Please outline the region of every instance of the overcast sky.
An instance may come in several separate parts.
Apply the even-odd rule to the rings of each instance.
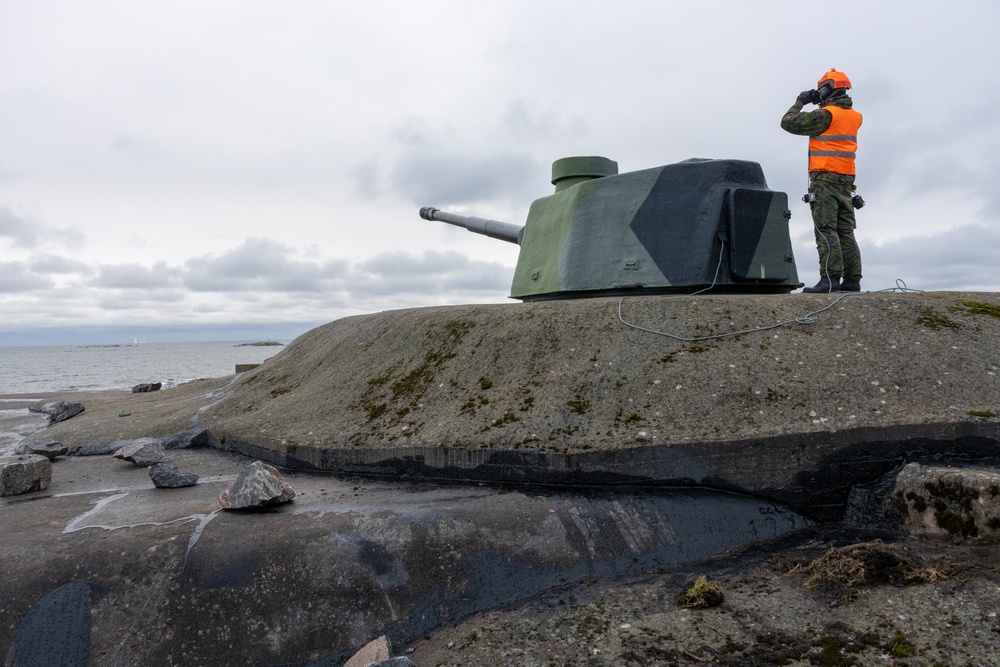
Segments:
[[[212,1],[0,0],[0,345],[55,341],[75,331],[173,331],[175,337],[239,326],[293,334],[346,315],[422,305],[506,301],[518,247],[417,218],[424,204],[523,224],[530,201],[550,193],[551,161],[570,155],[606,155],[628,172],[696,157],[745,159],[760,162],[771,189],[789,193],[792,237],[801,281],[819,279],[809,211],[799,200],[806,187],[806,140],[781,131],[778,120],[798,95],[832,66],[850,75],[856,108],[864,114],[858,161],[858,188],[869,204],[857,216],[867,290],[892,287],[898,277],[917,290],[1000,290],[1000,39],[1000,4],[996,0],[840,2],[827,8],[787,1],[391,1],[381,2],[216,0]]]

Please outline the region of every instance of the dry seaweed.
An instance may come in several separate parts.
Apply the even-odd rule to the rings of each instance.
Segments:
[[[721,604],[724,597],[722,588],[718,585],[708,581],[705,576],[700,576],[676,598],[676,604],[681,607],[700,609],[715,607]]]
[[[804,565],[800,570],[807,575],[803,584],[805,588],[831,595],[841,601],[849,601],[867,593],[875,586],[888,584],[897,586],[940,581],[947,578],[944,572],[934,567],[925,566],[899,547],[879,541],[874,541],[830,549],[819,557]]]

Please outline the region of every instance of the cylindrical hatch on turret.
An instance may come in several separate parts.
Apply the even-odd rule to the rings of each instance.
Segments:
[[[557,193],[580,182],[618,174],[618,163],[602,156],[575,156],[558,159],[552,165],[552,182]]]

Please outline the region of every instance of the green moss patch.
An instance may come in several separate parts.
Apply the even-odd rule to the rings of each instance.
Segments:
[[[585,414],[590,409],[591,405],[590,401],[586,400],[578,394],[573,399],[567,402],[567,405],[574,414]]]
[[[941,480],[937,482],[928,482],[924,485],[931,498],[931,504],[934,509],[936,523],[950,534],[965,537],[977,537],[979,532],[973,513],[973,503],[979,499],[979,491],[956,483]]]
[[[973,315],[988,316],[1000,319],[1000,306],[993,304],[978,301],[967,300],[962,302],[962,304],[968,314]]]
[[[436,380],[437,375],[447,362],[457,356],[456,350],[466,334],[474,328],[475,322],[454,320],[446,323],[443,327],[432,326],[427,330],[428,348],[418,363],[405,371],[403,362],[399,362],[381,374],[369,379],[360,401],[352,407],[362,409],[369,423],[389,417],[386,425],[394,427],[416,410],[421,399]],[[406,435],[413,435],[412,430]]]
[[[917,319],[917,323],[925,327],[932,329],[938,329],[945,328],[957,330],[962,327],[959,323],[949,318],[948,316],[938,312],[929,306],[921,309],[920,314]]]
[[[705,576],[699,576],[696,580],[687,586],[678,596],[675,601],[676,605],[681,607],[701,609],[714,607],[722,604],[724,598],[723,589],[719,585],[709,582]]]

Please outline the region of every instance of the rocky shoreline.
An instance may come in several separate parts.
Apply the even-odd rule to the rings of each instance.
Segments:
[[[841,300],[825,295],[643,299],[623,303],[630,321],[717,336],[816,311],[815,320],[772,331],[682,342],[628,327],[616,318],[618,300],[420,309],[348,318],[307,333],[255,370],[154,392],[110,392],[7,398],[5,405],[39,406],[43,401],[81,402],[86,410],[43,429],[74,456],[55,458],[48,488],[0,499],[1,646],[15,645],[31,610],[64,585],[79,599],[86,582],[89,663],[342,665],[354,652],[382,633],[418,665],[998,664],[1000,628],[993,607],[1000,580],[991,560],[999,533],[1000,297],[992,294],[868,294]],[[270,509],[222,513],[219,497],[254,458],[276,465],[295,490],[294,501]],[[198,476],[193,486],[157,489],[147,471],[110,454],[145,438],[162,447],[162,462]],[[722,605],[701,609],[677,605],[677,597],[700,575],[721,591]],[[855,577],[820,588],[806,583],[817,562],[838,563]]]

